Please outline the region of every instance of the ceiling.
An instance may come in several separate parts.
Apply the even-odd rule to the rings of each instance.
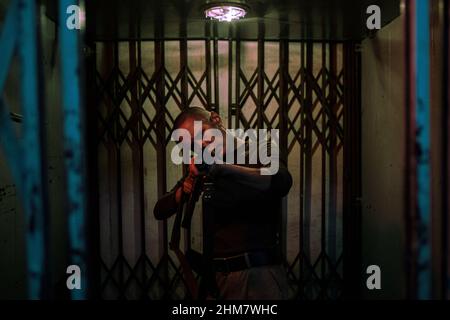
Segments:
[[[162,1],[148,0],[98,0],[85,2],[87,6],[86,13],[88,24],[92,23],[91,35],[98,40],[111,40],[137,38],[147,39],[162,38],[201,38],[212,36],[225,39],[229,38],[252,39],[263,38],[267,40],[287,39],[294,40],[329,40],[338,41],[355,39],[360,40],[368,34],[366,27],[366,8],[372,4],[380,5],[382,25],[384,26],[399,15],[400,7],[399,0],[247,0],[251,10],[243,20],[231,22],[212,22],[204,18],[202,7],[206,0],[166,0]],[[48,15],[52,16],[52,9],[50,4],[47,11]]]

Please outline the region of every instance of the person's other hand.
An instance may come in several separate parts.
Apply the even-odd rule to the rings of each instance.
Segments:
[[[193,157],[189,165],[189,174],[185,179],[183,182],[182,186],[177,190],[176,195],[176,202],[180,202],[183,193],[186,194],[191,194],[193,190],[195,179],[199,176],[199,172],[194,162],[195,158]]]
[[[196,178],[199,175],[199,171],[195,163],[195,157],[192,157],[189,166],[189,175],[188,177]]]
[[[183,184],[182,189],[185,194],[189,194],[193,191],[193,187],[195,179],[195,176],[194,178],[191,174],[184,180]]]

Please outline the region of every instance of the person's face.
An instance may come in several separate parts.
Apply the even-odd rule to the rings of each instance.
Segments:
[[[200,148],[202,151],[207,148],[214,141],[214,137],[205,136],[205,132],[209,129],[220,129],[220,128],[217,122],[211,119],[207,120],[200,120],[193,118],[189,118],[184,121],[179,127],[188,131],[190,135],[191,139],[191,150],[194,151],[194,145],[200,146]],[[201,122],[201,129],[199,132],[195,132],[195,121]],[[225,138],[223,135],[222,140],[223,150],[224,148]],[[194,135],[197,134],[197,136]]]

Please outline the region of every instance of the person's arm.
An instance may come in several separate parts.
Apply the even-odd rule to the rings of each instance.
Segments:
[[[154,215],[157,220],[161,220],[166,219],[170,217],[176,213],[179,203],[181,196],[177,196],[182,190],[182,186],[178,184],[174,189],[163,196],[156,202],[154,209]]]
[[[267,137],[258,144],[259,152],[265,152],[266,155],[270,154],[270,161],[268,164],[257,167],[247,166],[242,166],[231,164],[214,164],[210,167],[209,171],[211,177],[229,176],[235,181],[250,188],[258,193],[269,193],[274,196],[283,197],[287,195],[292,185],[292,177],[287,168],[287,164],[279,155],[279,147],[276,139],[274,140]],[[245,145],[244,143],[241,147]]]
[[[189,170],[190,174],[185,178],[179,181],[173,189],[158,200],[154,208],[154,215],[157,220],[161,220],[166,219],[170,217],[175,214],[182,198],[183,194],[190,194],[193,190],[193,186],[195,178],[199,173],[195,167],[192,160]]]

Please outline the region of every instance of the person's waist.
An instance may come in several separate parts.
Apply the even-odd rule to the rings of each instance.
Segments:
[[[217,272],[233,272],[261,266],[278,264],[282,263],[282,255],[280,250],[278,246],[274,246],[274,247],[258,249],[256,250],[247,251],[232,255],[224,257],[213,257],[212,262],[213,269]]]
[[[260,224],[256,225],[246,224],[231,224],[229,225],[222,225],[218,227],[214,234],[212,243],[212,256],[219,258],[229,257],[241,254],[245,252],[256,251],[262,248],[271,248],[277,246],[279,247],[279,240],[277,234],[277,229],[273,225],[267,224]]]

